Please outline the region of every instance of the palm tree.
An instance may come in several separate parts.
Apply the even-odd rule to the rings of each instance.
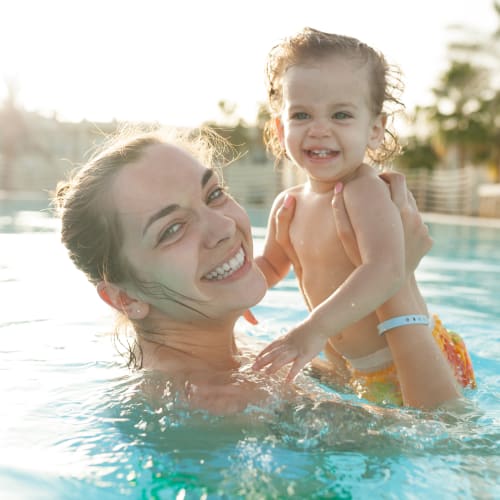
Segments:
[[[456,158],[458,167],[463,167],[469,162],[473,162],[478,159],[477,152],[483,148],[484,144],[489,142],[489,136],[488,125],[490,121],[489,110],[485,104],[488,100],[489,89],[488,80],[488,73],[483,67],[475,66],[468,62],[451,61],[449,69],[442,75],[438,86],[432,90],[436,98],[436,105],[426,109],[430,122],[434,124],[436,135],[446,147],[455,149],[457,153]]]
[[[455,145],[459,151],[460,163],[468,159],[474,162],[489,162],[496,170],[496,178],[500,180],[500,18],[500,0],[494,0],[493,7],[497,20],[497,28],[491,33],[484,33],[461,25],[450,27],[460,34],[461,40],[455,41],[448,46],[453,59],[449,69],[442,78],[441,86],[434,90],[438,104],[433,117],[437,124],[441,135],[446,143]],[[442,106],[448,103],[451,97],[453,112],[442,113]],[[473,66],[470,61],[476,61]]]

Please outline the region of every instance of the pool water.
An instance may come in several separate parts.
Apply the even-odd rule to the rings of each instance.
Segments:
[[[217,417],[181,409],[171,399],[151,400],[142,389],[145,384],[165,384],[160,380],[129,371],[115,348],[109,330],[113,316],[81,273],[74,269],[58,240],[57,221],[37,211],[0,214],[0,296],[2,307],[0,319],[0,385],[3,400],[0,409],[0,498],[12,499],[231,498],[499,498],[500,360],[500,229],[430,222],[430,229],[436,243],[416,274],[431,310],[439,313],[445,324],[462,334],[470,350],[478,382],[478,390],[466,392],[470,408],[459,415],[445,410],[430,412],[364,406],[347,394],[336,393],[305,374],[300,382],[315,396],[274,408],[250,408],[239,417]],[[306,313],[292,274],[253,310],[261,323],[256,327],[240,326],[258,340],[268,340],[303,318]],[[263,243],[264,228],[254,227],[257,248]]]

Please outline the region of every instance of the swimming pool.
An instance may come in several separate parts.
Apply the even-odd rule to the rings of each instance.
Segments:
[[[57,239],[57,221],[33,210],[0,213],[0,294],[2,309],[0,320],[0,381],[3,400],[0,409],[0,497],[9,499],[124,498],[366,498],[499,498],[500,360],[500,229],[430,222],[430,229],[436,244],[422,263],[416,275],[429,304],[449,327],[462,333],[471,352],[479,387],[467,393],[472,405],[464,415],[456,415],[443,411],[426,413],[412,410],[365,410],[344,393],[336,396],[312,379],[303,377],[316,398],[279,411],[250,408],[244,418],[207,416],[201,412],[178,411],[169,401],[163,404],[149,400],[142,391],[143,376],[127,371],[108,334],[113,316],[81,273],[74,269]],[[261,322],[256,328],[240,325],[258,339],[267,339],[304,317],[304,308],[292,275],[268,294],[254,312]],[[257,248],[262,244],[264,228],[254,227]]]

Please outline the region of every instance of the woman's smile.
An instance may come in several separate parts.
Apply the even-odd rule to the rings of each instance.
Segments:
[[[243,272],[237,274],[239,275],[234,276],[236,272],[243,268],[245,263],[247,263],[245,253],[242,246],[240,246],[239,250],[230,258],[224,262],[218,265],[212,270],[204,276],[204,279],[210,281],[218,281],[225,280],[230,277],[239,277]]]

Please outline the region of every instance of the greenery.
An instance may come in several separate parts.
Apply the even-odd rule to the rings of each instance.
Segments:
[[[478,33],[464,26],[450,26],[449,30],[455,30],[455,39],[449,46],[449,66],[439,78],[433,91],[434,103],[426,107],[418,107],[408,115],[410,134],[404,141],[403,154],[397,159],[397,167],[404,169],[425,168],[431,170],[439,166],[462,168],[467,165],[491,167],[495,181],[500,181],[500,93],[499,82],[494,81],[494,75],[500,74],[500,0],[494,0],[493,6],[497,19],[498,28],[492,33]],[[265,158],[265,148],[262,142],[262,131],[269,112],[264,104],[259,107],[255,127],[250,127],[242,120],[237,118],[235,105],[224,101],[219,101],[222,118],[221,123],[212,122],[206,123],[234,144],[240,154],[250,153],[255,158]]]
[[[263,161],[266,159],[265,146],[263,142],[263,129],[268,115],[266,106],[261,103],[257,115],[256,126],[251,127],[240,118],[238,118],[236,113],[237,109],[236,105],[223,100],[220,100],[218,104],[222,117],[222,123],[212,122],[207,122],[204,124],[214,130],[221,136],[233,145],[238,155],[243,156],[249,154],[254,161]]]
[[[498,28],[491,33],[478,33],[465,26],[449,26],[455,33],[454,40],[449,46],[449,65],[439,78],[433,91],[434,101],[430,106],[418,107],[408,116],[410,129],[402,155],[396,165],[405,169],[425,168],[430,169],[440,166],[462,168],[467,165],[488,166],[495,182],[500,182],[500,82],[497,77],[500,73],[500,0],[493,0],[493,7]],[[43,153],[44,149],[38,144],[28,126],[25,112],[16,100],[17,90],[14,82],[8,82],[9,95],[0,106],[0,158],[3,164],[0,169],[0,185],[6,190],[11,184],[12,172],[19,157],[28,153]],[[249,155],[253,162],[265,161],[267,157],[263,139],[264,125],[269,115],[265,104],[260,105],[256,115],[256,126],[250,126],[237,116],[237,106],[226,101],[220,101],[221,121],[206,123],[234,145],[237,156]]]
[[[408,168],[421,167],[433,168],[438,165],[450,163],[450,156],[458,169],[468,165],[488,165],[494,173],[495,181],[500,181],[500,93],[499,82],[493,78],[500,73],[500,0],[494,0],[493,5],[497,20],[497,29],[491,34],[478,33],[463,26],[451,26],[459,38],[449,45],[450,62],[448,67],[442,75],[433,91],[435,101],[432,106],[417,108],[410,119],[416,129],[417,124],[425,123],[427,132],[424,137],[411,136],[400,160],[401,165]]]

